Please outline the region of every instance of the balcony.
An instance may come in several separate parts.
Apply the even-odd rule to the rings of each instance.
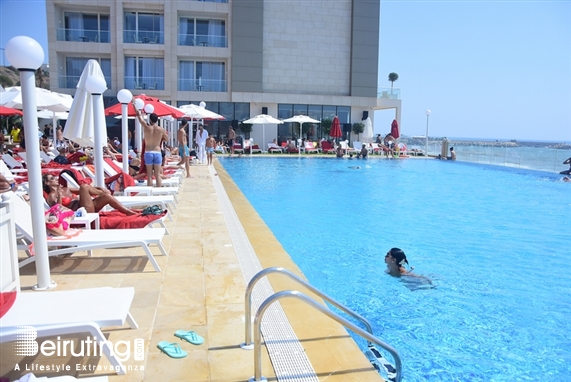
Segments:
[[[123,35],[124,43],[150,44],[164,44],[164,32],[156,31],[147,31],[125,30]]]
[[[400,99],[400,89],[398,88],[378,88],[377,93],[377,98],[382,99],[396,99],[394,100]]]
[[[227,36],[209,35],[180,34],[178,36],[178,46],[195,46],[214,47],[218,47],[227,48]]]
[[[58,86],[63,89],[74,89],[76,88],[80,78],[80,74],[75,76],[59,76],[58,81]],[[112,88],[111,76],[104,76],[107,86],[108,89]]]
[[[220,80],[206,79],[203,78],[199,79],[178,79],[178,91],[195,91],[218,92],[227,92],[227,80]]]
[[[110,31],[97,30],[77,29],[58,28],[56,34],[57,41],[66,41],[85,42],[110,43]]]
[[[134,90],[164,90],[164,77],[140,77],[126,76],[125,79],[124,88]]]

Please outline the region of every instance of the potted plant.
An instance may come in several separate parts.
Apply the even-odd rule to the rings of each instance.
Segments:
[[[239,128],[246,136],[246,140],[247,138],[248,140],[253,129],[253,125],[249,123],[240,123]]]
[[[325,135],[329,136],[329,135],[331,131],[332,123],[332,119],[328,118],[321,120],[321,128],[323,135]]]
[[[352,127],[353,133],[354,133],[358,135],[358,141],[359,139],[359,135],[364,132],[364,127],[365,127],[363,123],[359,122],[355,123],[354,123]]]

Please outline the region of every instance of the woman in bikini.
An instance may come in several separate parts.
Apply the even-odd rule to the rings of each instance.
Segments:
[[[46,174],[42,176],[43,189],[45,193],[45,199],[50,207],[58,203],[74,211],[82,207],[89,213],[99,212],[104,207],[108,205],[121,212],[127,215],[134,215],[138,213],[131,210],[122,205],[118,200],[111,195],[110,191],[106,189],[85,184],[82,184],[79,189],[64,187],[60,186],[58,177],[51,174]]]

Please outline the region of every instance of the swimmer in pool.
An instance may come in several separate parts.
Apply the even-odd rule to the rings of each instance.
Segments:
[[[413,267],[410,267],[408,261],[404,252],[399,248],[391,248],[387,253],[385,257],[385,263],[387,264],[387,268],[386,272],[390,275],[395,277],[408,276],[420,278],[427,280],[431,284],[432,284],[431,280],[425,276],[419,275],[412,273]],[[405,264],[410,268],[408,271],[405,267]]]

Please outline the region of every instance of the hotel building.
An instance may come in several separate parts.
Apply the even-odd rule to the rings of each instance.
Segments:
[[[302,113],[318,120],[338,116],[345,132],[350,131],[352,123],[363,121],[367,115],[373,119],[375,109],[395,109],[395,118],[400,121],[399,89],[378,89],[380,0],[346,0],[324,1],[302,0],[154,0],[46,0],[51,90],[72,95],[87,60],[94,59],[98,61],[104,73],[108,89],[104,94],[106,107],[117,102],[115,96],[123,87],[135,94],[145,94],[159,98],[176,106],[204,101],[209,109],[226,117],[225,121],[209,123],[208,131],[224,138],[229,127],[257,114],[269,114],[282,120]],[[285,124],[265,127],[265,140],[299,138],[299,125]],[[303,132],[315,140],[324,137],[319,124]],[[254,127],[251,135],[257,143],[262,141],[261,130]]]

